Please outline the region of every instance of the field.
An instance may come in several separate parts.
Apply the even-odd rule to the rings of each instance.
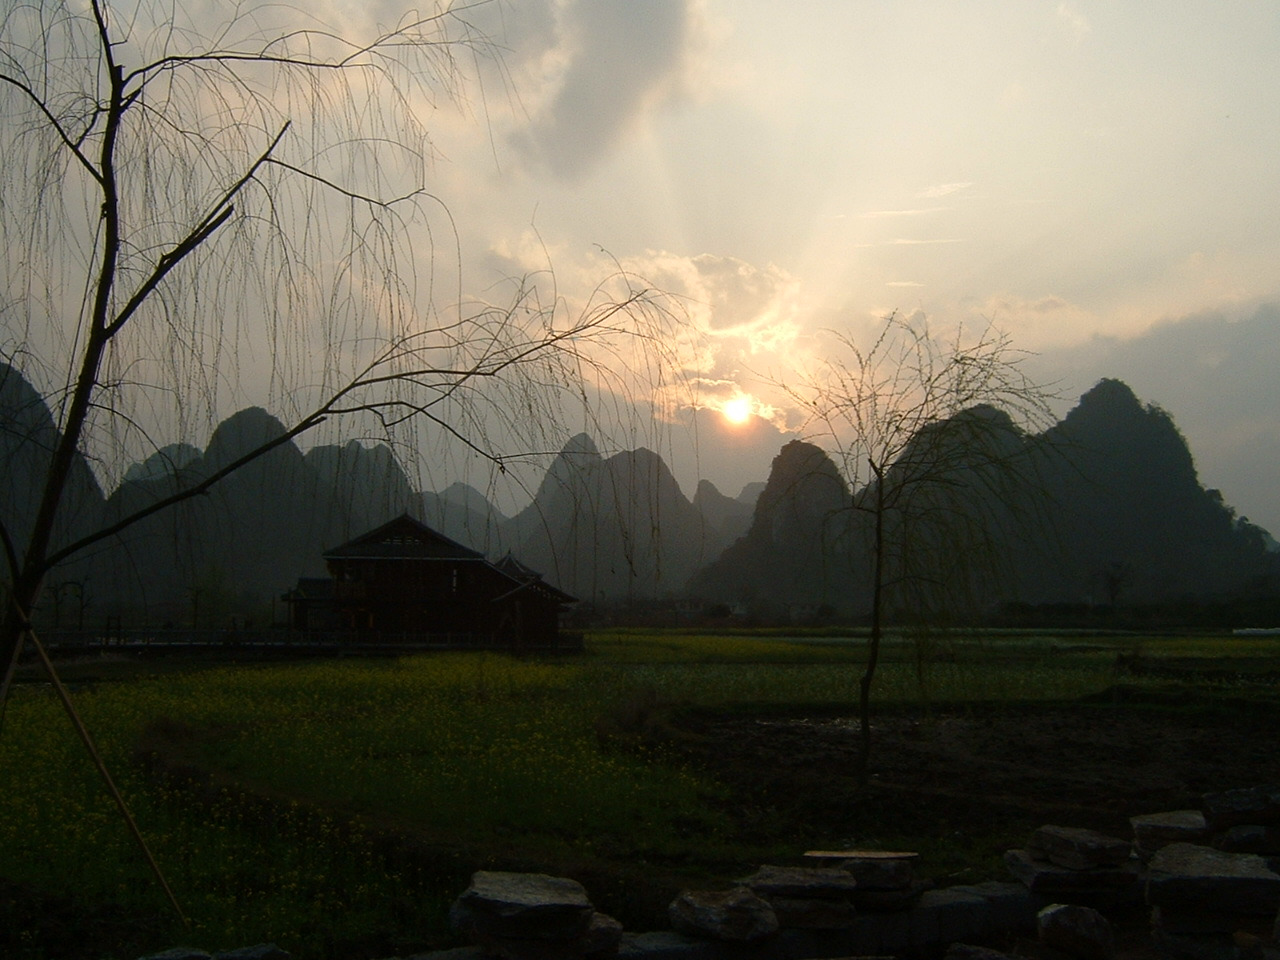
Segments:
[[[765,862],[794,862],[806,848],[848,844],[918,849],[924,873],[942,881],[1000,876],[999,854],[1043,822],[1124,831],[1127,816],[1185,806],[1201,791],[1280,779],[1274,742],[1280,645],[1278,638],[978,635],[891,638],[877,681],[871,783],[859,791],[852,776],[854,696],[865,645],[859,637],[638,633],[593,634],[584,656],[552,662],[463,654],[246,666],[142,665],[105,659],[65,665],[78,704],[189,920],[188,928],[171,912],[48,687],[29,674],[6,709],[0,740],[0,953],[13,957],[133,957],[184,942],[217,949],[273,940],[303,959],[384,957],[453,944],[445,911],[475,868],[528,869],[574,876],[584,882],[597,905],[635,930],[660,926],[666,902],[685,884],[721,884]]]

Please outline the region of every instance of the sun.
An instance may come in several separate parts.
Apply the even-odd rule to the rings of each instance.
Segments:
[[[722,414],[729,423],[736,425],[745,424],[753,414],[753,402],[751,397],[747,395],[739,395],[725,402],[722,408]]]

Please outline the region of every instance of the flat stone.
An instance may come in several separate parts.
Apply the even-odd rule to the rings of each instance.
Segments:
[[[952,943],[944,956],[944,960],[1015,960],[1013,955],[985,947],[963,943]]]
[[[1017,881],[987,881],[979,884],[957,886],[949,888],[983,898],[988,904],[988,928],[983,932],[1030,932],[1036,929],[1037,910],[1044,903],[1041,899],[1032,895],[1026,886]]]
[[[855,955],[877,954],[899,956],[911,951],[918,935],[913,931],[912,916],[911,912],[906,910],[893,913],[860,916],[854,932],[862,935]]]
[[[212,954],[201,949],[190,947],[174,947],[158,953],[149,955],[139,960],[212,960]]]
[[[1133,850],[1129,842],[1086,829],[1047,825],[1036,830],[1028,843],[1028,850],[1036,857],[1069,869],[1084,870],[1120,866],[1128,861]]]
[[[402,960],[488,960],[489,956],[483,949],[475,945],[469,945],[445,950],[414,954],[410,955]]]
[[[1241,953],[1232,936],[1227,934],[1188,935],[1170,933],[1164,930],[1156,929],[1152,931],[1152,940],[1159,953],[1170,960],[1242,960]]]
[[[845,850],[814,850],[805,852],[804,857],[835,862],[853,859],[876,860],[914,860],[919,858],[919,853],[914,851],[894,851],[847,849]]]
[[[920,939],[919,945],[924,947],[978,937],[989,931],[991,907],[987,898],[958,887],[925,891],[911,910],[913,933]],[[922,940],[925,931],[931,932],[931,940]]]
[[[907,910],[915,903],[925,889],[923,885],[914,884],[905,888],[893,890],[860,889],[850,896],[850,900],[858,910],[879,913],[891,913]]]
[[[1280,829],[1275,826],[1253,825],[1236,825],[1213,837],[1212,844],[1215,848],[1228,852],[1268,855],[1280,854]]]
[[[781,929],[832,930],[848,929],[853,926],[857,913],[853,904],[846,900],[789,898],[770,896],[768,900],[774,910]]]
[[[1267,824],[1280,822],[1280,786],[1274,785],[1237,789],[1208,794],[1202,796],[1202,808],[1209,828],[1215,832],[1234,826],[1248,824]]]
[[[1186,842],[1195,843],[1203,841],[1210,833],[1203,813],[1198,810],[1181,810],[1143,815],[1130,818],[1130,823],[1134,831],[1135,841],[1140,853],[1151,854],[1171,842]]]
[[[668,912],[672,925],[678,932],[730,942],[752,943],[774,936],[779,930],[778,919],[771,905],[745,887],[737,887],[727,891],[684,891],[670,904]]]
[[[618,960],[717,960],[723,954],[722,945],[706,939],[689,937],[673,930],[638,933],[624,933],[618,954]]]
[[[895,891],[908,890],[913,885],[913,859],[904,857],[857,857],[840,861],[840,868],[848,872],[854,879],[859,889],[863,891]]]
[[[1164,930],[1169,933],[1198,935],[1209,934],[1233,934],[1239,931],[1251,931],[1266,935],[1269,917],[1243,914],[1218,910],[1203,910],[1183,905],[1167,911],[1158,906],[1152,908],[1151,917],[1152,928]]]
[[[1280,905],[1280,875],[1272,871],[1264,859],[1256,855],[1224,852],[1208,847],[1185,843],[1174,843],[1164,847],[1151,858],[1146,895],[1149,904],[1168,908],[1166,912],[1184,908],[1233,913],[1275,915]]]
[[[623,925],[614,918],[603,913],[595,912],[590,925],[582,937],[582,954],[588,960],[611,960],[617,956],[623,933]]]
[[[589,929],[595,911],[583,887],[574,880],[538,874],[479,871],[473,875],[471,885],[455,902],[450,912],[450,918],[456,929],[474,939],[480,935],[508,940],[542,940],[575,941]]]
[[[1072,903],[1083,903],[1094,906],[1104,903],[1140,902],[1141,886],[1141,873],[1138,865],[1130,861],[1123,866],[1085,870],[1067,868],[1035,857],[1027,850],[1011,850],[1005,852],[1004,861],[1011,874],[1033,893]]]
[[[621,924],[605,914],[595,913],[587,930],[577,937],[566,939],[547,939],[504,937],[480,929],[471,932],[472,937],[485,957],[507,960],[613,960],[617,955],[623,932]],[[471,960],[463,956],[455,960]]]
[[[214,954],[213,960],[291,960],[291,954],[273,943],[265,943],[219,952]]]
[[[1096,910],[1085,906],[1070,904],[1053,904],[1041,910],[1037,918],[1038,936],[1041,944],[1051,949],[1081,960],[1113,960],[1116,948],[1114,932],[1109,921]]]
[[[812,900],[821,899],[845,899],[857,889],[858,883],[849,871],[837,868],[790,867],[763,865],[753,874],[740,882],[761,896],[770,899],[777,897]]]

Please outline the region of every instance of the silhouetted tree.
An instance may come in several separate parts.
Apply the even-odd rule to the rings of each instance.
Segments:
[[[812,438],[833,452],[851,486],[845,550],[853,563],[867,562],[870,587],[870,630],[867,659],[859,684],[860,741],[856,774],[865,781],[870,751],[870,700],[890,604],[925,625],[961,600],[978,597],[1000,577],[999,531],[1008,528],[1009,512],[1027,507],[1027,492],[1036,490],[1025,429],[1053,423],[1049,393],[1026,376],[1007,336],[989,327],[976,338],[941,340],[924,323],[894,314],[887,317],[869,348],[860,347],[850,335],[836,335],[837,349],[790,394],[807,410]]]
[[[308,15],[292,6],[232,7],[228,23],[205,25],[205,6],[33,0],[0,13],[0,235],[5,247],[0,345],[6,361],[50,403],[57,425],[43,436],[35,506],[22,530],[0,525],[11,590],[0,637],[0,701],[7,692],[26,626],[50,569],[143,519],[204,492],[253,461],[334,418],[356,418],[362,429],[389,433],[409,421],[428,422],[500,468],[517,450],[549,449],[563,400],[586,397],[585,381],[614,382],[592,345],[668,319],[659,299],[622,274],[601,285],[580,311],[567,316],[558,295],[543,300],[536,286],[519,281],[502,304],[465,307],[460,294],[422,308],[434,278],[416,274],[436,201],[426,190],[430,140],[422,115],[463,83],[460,63],[493,51],[464,19],[466,7],[408,19],[367,39],[297,22]],[[162,493],[111,521],[65,526],[69,485],[77,472],[122,470],[139,446],[162,447],[148,429],[186,430],[213,419],[222,392],[236,393],[254,377],[268,383],[286,429],[196,477],[176,471]]]

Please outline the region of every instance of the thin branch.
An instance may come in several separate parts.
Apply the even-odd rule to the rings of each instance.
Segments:
[[[230,202],[252,180],[259,169],[270,160],[270,156],[288,131],[290,124],[286,122],[265,150],[210,208],[205,217],[177,244],[161,256],[150,274],[139,286],[107,328],[107,337],[114,336],[171,271],[196,250],[233,215],[235,209]]]

